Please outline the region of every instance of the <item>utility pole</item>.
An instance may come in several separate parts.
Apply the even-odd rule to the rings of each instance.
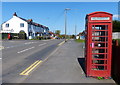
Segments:
[[[75,24],[75,40],[76,38],[76,32],[77,26]]]
[[[66,39],[67,27],[67,11],[72,9],[66,8],[65,11],[64,15],[65,13],[65,41],[66,43]]]

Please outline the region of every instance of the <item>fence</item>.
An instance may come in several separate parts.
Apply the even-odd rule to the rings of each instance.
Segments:
[[[113,42],[112,55],[112,76],[115,81],[119,84],[120,84],[120,44],[118,44],[118,40],[114,40]]]

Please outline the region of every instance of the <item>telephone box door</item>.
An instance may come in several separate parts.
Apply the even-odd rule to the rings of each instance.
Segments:
[[[104,76],[109,77],[110,75],[110,71],[109,71],[111,68],[111,63],[109,59],[110,59],[112,58],[108,58],[112,56],[108,54],[111,54],[109,50],[110,49],[111,49],[110,45],[112,44],[108,42],[111,42],[111,37],[109,37],[111,31],[109,30],[112,30],[108,28],[110,28],[109,22],[108,24],[106,23],[107,24],[103,23],[98,23],[100,24],[96,23],[91,23],[90,26],[91,27],[90,36],[91,37],[90,40],[90,59],[91,57],[90,61],[90,65],[91,63],[90,68],[90,75],[94,76],[98,76],[102,77]]]

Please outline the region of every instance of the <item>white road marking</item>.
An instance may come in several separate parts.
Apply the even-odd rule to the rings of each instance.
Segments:
[[[28,42],[26,43],[23,44],[28,44],[37,43],[39,42]]]
[[[9,48],[11,47],[7,47],[5,48]]]
[[[21,53],[34,48],[36,47],[30,47],[32,48],[25,49],[21,51],[17,52],[17,53]]]
[[[2,59],[1,57],[0,60]]]
[[[41,40],[44,41],[51,41],[49,40]]]
[[[40,44],[39,46],[45,45],[47,43],[42,43],[44,44]]]
[[[4,47],[7,48],[12,48],[16,46],[10,46],[8,47]]]
[[[57,45],[59,46],[65,43],[65,41],[64,41],[60,43]]]
[[[28,43],[23,43],[26,44],[31,44],[33,42],[26,42]]]
[[[4,46],[0,46],[0,50],[4,49]]]

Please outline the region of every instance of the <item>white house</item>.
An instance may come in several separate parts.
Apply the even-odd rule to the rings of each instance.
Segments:
[[[47,34],[49,32],[49,28],[40,24],[33,22],[33,20],[31,19],[27,19],[29,20],[20,17],[16,15],[18,14],[14,13],[12,18],[9,20],[5,22],[1,25],[1,33],[19,33],[20,31],[24,31],[26,34],[28,39],[34,38],[34,37],[38,36],[42,36],[43,34]]]

